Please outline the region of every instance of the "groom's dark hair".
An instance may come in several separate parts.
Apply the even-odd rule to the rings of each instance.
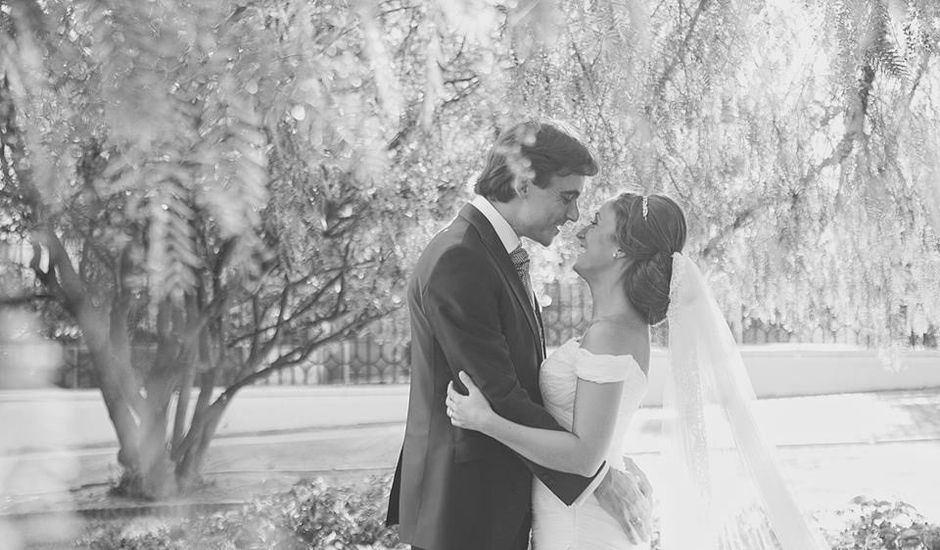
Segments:
[[[574,131],[556,122],[524,121],[501,132],[488,155],[486,165],[476,180],[475,192],[494,202],[507,202],[516,196],[513,184],[515,177],[531,178],[536,186],[543,188],[549,185],[551,175],[566,176],[574,174],[585,176],[595,176],[599,170],[593,154],[575,135]]]

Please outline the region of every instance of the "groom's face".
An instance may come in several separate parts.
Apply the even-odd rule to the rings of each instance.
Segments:
[[[520,234],[545,246],[549,245],[558,234],[560,228],[567,223],[577,221],[580,215],[578,201],[583,189],[585,177],[577,174],[564,176],[552,175],[546,188],[540,188],[533,183],[529,183],[524,198],[521,214],[522,228]]]

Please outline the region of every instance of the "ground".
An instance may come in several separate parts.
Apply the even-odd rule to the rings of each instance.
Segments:
[[[211,448],[206,466],[206,489],[190,497],[155,506],[107,496],[108,482],[116,477],[115,448],[79,448],[56,453],[34,452],[0,457],[0,474],[6,473],[7,485],[0,494],[0,522],[5,522],[7,533],[13,530],[27,538],[33,548],[50,548],[54,546],[36,546],[42,540],[62,536],[48,525],[62,525],[61,530],[79,530],[87,517],[172,514],[236,505],[258,495],[282,491],[300,480],[320,476],[339,482],[360,479],[374,473],[389,473],[396,462],[403,434],[403,424],[368,425],[341,429],[300,430],[285,433],[253,433],[216,439]],[[847,506],[849,500],[858,495],[908,501],[935,523],[940,522],[940,389],[760,400],[756,409],[767,436],[778,445],[779,461],[798,501],[808,511],[830,511]],[[626,450],[649,475],[655,487],[663,473],[659,469],[658,445],[661,409],[644,408],[637,413],[629,433]],[[59,472],[59,486],[30,483],[39,473]],[[5,525],[0,523],[0,541]],[[53,517],[64,522],[50,522]]]

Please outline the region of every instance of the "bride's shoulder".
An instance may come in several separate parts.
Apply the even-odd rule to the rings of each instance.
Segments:
[[[580,347],[591,354],[601,356],[630,357],[641,365],[642,371],[647,369],[643,366],[648,364],[649,352],[649,338],[647,330],[628,330],[622,325],[614,323],[599,322],[592,325],[583,335],[580,342]]]
[[[594,354],[601,355],[631,355],[635,347],[634,338],[629,336],[627,330],[621,325],[615,323],[597,322],[589,327],[582,336],[580,344],[582,348]]]

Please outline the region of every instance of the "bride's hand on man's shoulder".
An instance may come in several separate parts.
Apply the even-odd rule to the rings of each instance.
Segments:
[[[465,372],[461,370],[458,374],[460,381],[468,390],[468,395],[461,395],[454,386],[454,381],[449,382],[447,390],[446,407],[449,418],[454,426],[470,430],[485,432],[489,422],[496,416],[485,397],[475,384],[470,376]]]

